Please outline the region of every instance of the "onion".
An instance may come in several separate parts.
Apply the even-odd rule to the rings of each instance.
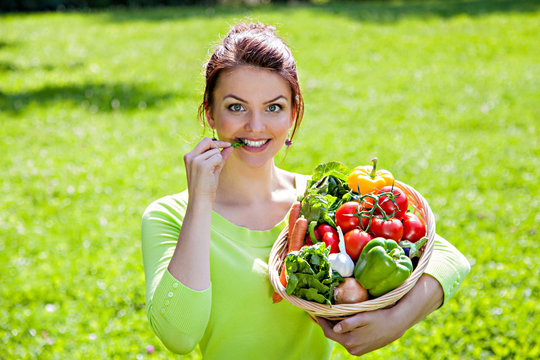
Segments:
[[[365,301],[369,299],[369,295],[367,290],[360,285],[357,280],[353,277],[347,277],[344,282],[337,286],[334,290],[334,299],[337,304],[350,304],[357,303]]]

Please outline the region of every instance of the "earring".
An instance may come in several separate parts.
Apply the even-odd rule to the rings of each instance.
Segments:
[[[292,140],[290,139],[290,135],[289,138],[286,139],[285,144],[288,148],[289,147],[292,145]]]
[[[212,129],[213,135],[212,140],[216,141],[217,139],[215,132],[215,129]]]

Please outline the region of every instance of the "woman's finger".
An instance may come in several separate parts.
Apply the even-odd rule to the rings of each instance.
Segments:
[[[360,327],[365,326],[369,323],[370,316],[373,315],[368,312],[362,312],[364,313],[359,313],[350,317],[339,322],[333,327],[333,331],[340,334],[348,332]]]
[[[205,161],[214,156],[221,153],[222,152],[218,149],[220,148],[212,148],[196,156],[192,159],[192,163],[193,162]]]
[[[220,140],[213,140],[214,144],[218,146],[220,148],[226,148],[231,147],[231,143],[229,142],[224,141]]]
[[[188,158],[196,156],[205,152],[211,149],[218,148],[227,148],[231,146],[232,145],[228,142],[223,141],[219,140],[213,140],[207,137],[206,137],[197,144],[190,153],[187,154]]]
[[[225,162],[229,156],[230,156],[234,149],[232,146],[228,146],[230,147],[227,147],[222,150],[221,149],[221,154],[223,158],[224,163]]]

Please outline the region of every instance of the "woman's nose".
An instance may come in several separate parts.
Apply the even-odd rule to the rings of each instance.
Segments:
[[[264,130],[265,126],[263,114],[255,111],[249,114],[248,117],[246,124],[246,128],[247,128],[251,131],[256,132],[260,132]]]

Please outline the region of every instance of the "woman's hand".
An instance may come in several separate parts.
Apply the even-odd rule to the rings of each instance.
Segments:
[[[439,282],[431,276],[423,274],[412,289],[394,306],[390,308],[359,313],[337,323],[323,318],[316,318],[326,337],[340,343],[353,355],[359,356],[380,348],[398,339],[411,327],[441,305],[443,301],[443,290]]]
[[[393,307],[389,309],[378,310],[360,313],[336,323],[323,318],[317,318],[318,323],[323,329],[325,336],[343,345],[350,354],[358,356],[362,355],[382,347],[396,340],[402,336],[407,328],[407,324],[400,319]]]
[[[187,182],[188,190],[190,198],[207,199],[213,203],[215,199],[219,176],[225,162],[233,150],[229,142],[205,138],[197,144],[193,150],[184,156],[184,161],[186,169]]]

